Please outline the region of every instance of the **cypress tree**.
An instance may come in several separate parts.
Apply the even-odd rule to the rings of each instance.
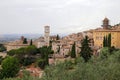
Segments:
[[[30,45],[32,45],[32,40],[31,38]]]
[[[58,34],[57,35],[56,40],[59,40],[60,38]]]
[[[28,42],[27,43],[27,38],[24,38],[23,43],[23,44],[27,44]]]
[[[49,43],[50,47],[49,45],[50,49],[52,49],[52,42],[54,41],[50,40]]]
[[[90,39],[89,41],[88,36],[85,36],[85,37],[82,42],[81,45],[82,45],[80,54],[81,56],[82,58],[83,56],[84,61],[87,62],[89,62],[87,61],[91,58],[92,54],[92,50],[89,46]]]
[[[50,47],[44,46],[40,48],[39,49],[39,50],[41,54],[41,60],[42,58],[45,62],[44,61],[45,65],[49,65],[49,53],[50,55],[52,51]]]
[[[111,47],[111,34],[109,34],[108,37],[108,47]]]
[[[59,53],[60,51],[60,47],[59,45],[57,52]]]
[[[109,36],[104,36],[103,43],[103,47],[111,47],[111,34],[107,35]]]
[[[71,58],[76,58],[76,52],[75,45],[75,41],[74,44],[72,46],[71,54]]]
[[[104,35],[103,43],[103,47],[107,46],[106,45],[105,41],[106,39]]]
[[[108,36],[106,36],[105,39],[105,47],[109,46],[108,45]]]

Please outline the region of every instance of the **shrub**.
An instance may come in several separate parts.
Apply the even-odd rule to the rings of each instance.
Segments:
[[[35,59],[31,57],[26,57],[21,60],[21,63],[23,66],[27,66],[33,63],[34,61],[35,63]]]
[[[70,61],[66,61],[62,63],[59,63],[55,65],[51,65],[46,67],[44,71],[44,76],[43,74],[42,78],[38,79],[33,77],[29,77],[29,75],[27,79],[30,80],[120,80],[120,50],[113,52],[113,54],[112,55],[108,55],[110,54],[108,49],[107,48],[103,48],[101,51],[100,57],[91,57],[91,59],[86,63],[85,63],[83,58],[79,57],[81,58],[76,58],[75,61],[76,64],[74,64]],[[42,61],[43,60],[39,60],[41,64]],[[18,80],[16,79],[10,79],[13,80]],[[26,80],[22,78],[21,80]],[[101,57],[102,55],[102,59]]]
[[[9,57],[5,58],[2,62],[1,67],[2,65],[1,75],[2,73],[2,78],[4,78],[15,77],[19,70],[20,69],[18,60],[16,58],[12,57]]]
[[[108,57],[109,53],[109,48],[107,47],[105,47],[101,49],[100,54],[101,59],[106,59]]]
[[[37,65],[42,69],[46,68],[45,67],[45,60],[43,59],[38,59],[37,61]]]

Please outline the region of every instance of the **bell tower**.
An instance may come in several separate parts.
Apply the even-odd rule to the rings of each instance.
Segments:
[[[49,42],[50,38],[49,40],[50,36],[50,26],[45,26],[44,29],[44,36],[45,46],[49,46]]]
[[[106,17],[103,21],[103,26],[102,24],[103,29],[109,29],[109,19],[107,18]]]

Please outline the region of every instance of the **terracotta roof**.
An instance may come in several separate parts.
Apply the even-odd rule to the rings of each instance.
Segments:
[[[28,46],[30,44],[8,44],[8,46]]]
[[[65,46],[62,48],[66,49],[70,49],[70,47],[69,46]]]
[[[105,32],[103,31],[110,32],[120,32],[120,30],[118,29],[97,29],[99,30],[94,30],[94,32]]]
[[[54,57],[57,58],[63,58],[65,56],[58,54],[54,54]]]

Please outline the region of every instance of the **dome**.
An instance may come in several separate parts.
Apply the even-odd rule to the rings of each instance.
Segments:
[[[109,19],[105,17],[103,21],[109,21]]]

